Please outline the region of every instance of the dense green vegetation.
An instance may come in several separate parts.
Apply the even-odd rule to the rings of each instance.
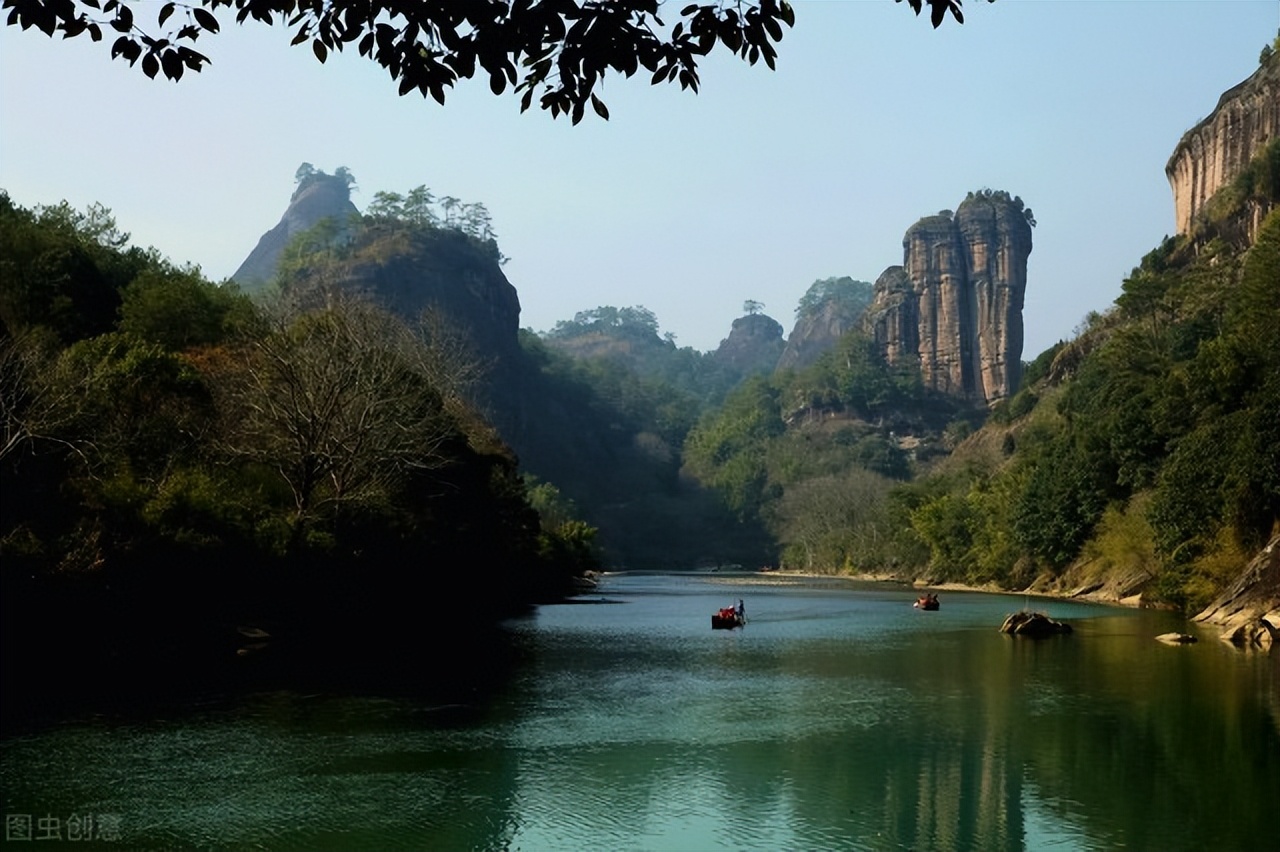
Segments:
[[[873,286],[868,282],[855,280],[847,276],[825,278],[814,282],[801,297],[795,310],[797,322],[801,322],[816,315],[827,304],[834,303],[844,312],[851,316],[860,316],[871,303],[873,296]]]
[[[662,393],[674,392],[673,402],[691,419],[696,419],[704,409],[719,404],[729,390],[743,378],[741,372],[717,360],[712,353],[702,353],[690,347],[677,347],[673,334],[661,332],[657,317],[644,306],[615,307],[602,306],[578,312],[572,320],[563,320],[543,336],[546,342],[554,350],[576,356],[579,361],[598,363],[606,362],[636,375],[652,386],[662,388]]]
[[[769,552],[761,557],[768,563],[807,570],[868,570],[896,564],[911,545],[891,530],[902,529],[889,500],[893,484],[910,478],[920,463],[942,450],[949,422],[967,431],[963,417],[980,417],[954,401],[923,389],[917,372],[887,367],[866,335],[854,330],[809,368],[749,378],[729,395],[723,406],[704,415],[685,442],[684,457],[686,472],[715,490],[743,522],[766,525],[774,540]]]
[[[511,441],[518,449],[523,469],[554,485],[574,503],[578,514],[600,530],[598,541],[606,561],[615,567],[684,569],[698,563],[721,564],[759,558],[765,538],[761,531],[743,528],[714,494],[681,474],[681,446],[705,402],[683,389],[683,376],[696,383],[707,379],[695,366],[706,362],[699,357],[690,371],[673,373],[666,368],[682,361],[681,352],[653,333],[632,351],[614,349],[608,334],[590,358],[559,347],[563,340],[547,340],[527,330],[520,335],[523,372],[519,378],[522,421],[511,427]],[[647,364],[654,372],[641,372]]]
[[[246,624],[329,648],[352,634],[389,637],[492,619],[564,588],[571,576],[594,564],[591,529],[568,517],[540,518],[511,453],[457,392],[441,342],[372,306],[335,299],[309,312],[264,306],[127,242],[104,207],[78,213],[64,205],[26,210],[0,193],[0,406],[5,438],[0,457],[0,575],[3,591],[6,663],[33,650],[32,635],[57,635],[60,648],[82,648],[86,661],[141,649],[219,646],[237,641],[233,627]]]

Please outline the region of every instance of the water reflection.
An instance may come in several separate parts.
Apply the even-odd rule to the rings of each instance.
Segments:
[[[1013,849],[1059,848],[1252,849],[1270,835],[1268,797],[1280,794],[1274,717],[1250,682],[1273,682],[1273,670],[1210,642],[1193,649],[1166,648],[1151,638],[1168,628],[1169,616],[1063,605],[1054,617],[1079,616],[1077,635],[1040,642],[1017,640],[994,632],[1010,600],[954,596],[949,620],[934,621],[922,635],[898,610],[834,603],[808,608],[803,630],[789,617],[772,628],[764,615],[737,639],[686,642],[683,634],[661,637],[683,647],[678,667],[641,632],[602,637],[591,623],[542,634],[544,660],[573,659],[576,682],[590,684],[563,711],[583,721],[583,738],[599,744],[618,739],[620,755],[606,745],[561,761],[546,807],[564,817],[527,827],[518,838],[544,849],[605,834],[630,849],[692,848],[689,831],[720,848]],[[618,833],[572,805],[595,789],[605,790],[622,813],[661,816]],[[1208,782],[1236,807],[1195,792]],[[601,776],[593,770],[599,762],[630,769]],[[659,690],[660,700],[631,688],[638,682]],[[755,589],[757,612],[771,609]],[[797,606],[793,595],[777,611]],[[843,632],[826,629],[843,618]],[[626,707],[616,716],[600,708]]]
[[[940,613],[912,611],[910,589],[823,584],[747,584],[734,577],[617,577],[604,590],[617,606],[555,606],[511,625],[507,645],[490,665],[508,675],[482,690],[389,695],[366,691],[274,689],[148,718],[85,718],[5,738],[1,773],[6,813],[119,813],[128,848],[547,850],[603,846],[627,850],[762,849],[961,850],[1261,849],[1275,846],[1269,816],[1280,795],[1280,743],[1273,658],[1240,654],[1215,642],[1171,649],[1151,637],[1176,626],[1166,615],[1054,603],[1051,615],[1074,622],[1076,634],[1038,642],[1003,636],[994,627],[1022,601],[986,595],[945,595]],[[745,631],[710,631],[709,613],[742,596],[753,619]]]

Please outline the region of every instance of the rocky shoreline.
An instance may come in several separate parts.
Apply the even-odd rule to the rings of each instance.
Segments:
[[[1276,535],[1252,561],[1232,585],[1192,620],[1207,627],[1220,629],[1220,639],[1238,647],[1266,650],[1280,646],[1280,535]],[[1112,572],[1090,576],[1084,565],[1070,570],[1054,580],[1037,580],[1025,589],[1006,589],[993,584],[975,585],[951,582],[937,583],[930,580],[885,573],[827,574],[791,571],[769,571],[774,576],[817,577],[857,581],[895,583],[919,589],[986,592],[1062,600],[1080,600],[1108,605],[1139,608],[1168,608],[1144,598],[1144,590],[1153,578],[1143,572]]]
[[[1249,564],[1241,575],[1208,607],[1192,619],[1198,623],[1219,627],[1222,631],[1221,638],[1238,646],[1267,649],[1280,645],[1280,535],[1276,535]]]

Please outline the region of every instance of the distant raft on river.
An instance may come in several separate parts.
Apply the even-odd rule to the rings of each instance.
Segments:
[[[726,607],[711,616],[711,623],[712,629],[731,629],[744,626],[746,622],[745,615],[741,613],[734,607]]]

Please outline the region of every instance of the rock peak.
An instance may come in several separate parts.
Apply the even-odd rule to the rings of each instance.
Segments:
[[[278,261],[283,250],[294,236],[313,227],[324,219],[333,218],[340,222],[359,212],[350,199],[350,181],[344,170],[339,170],[340,174],[328,175],[322,172],[311,173],[299,182],[292,195],[290,203],[280,221],[275,227],[263,234],[257,245],[231,277],[247,292],[257,292],[274,280]]]
[[[903,240],[904,264],[890,267],[876,280],[874,300],[862,323],[890,364],[918,363],[926,387],[990,405],[1015,393],[1020,382],[1023,339],[1022,311],[1025,293],[1027,260],[1032,248],[1032,216],[1020,199],[998,190],[970,193],[955,212],[947,211],[923,218],[908,229]]]

